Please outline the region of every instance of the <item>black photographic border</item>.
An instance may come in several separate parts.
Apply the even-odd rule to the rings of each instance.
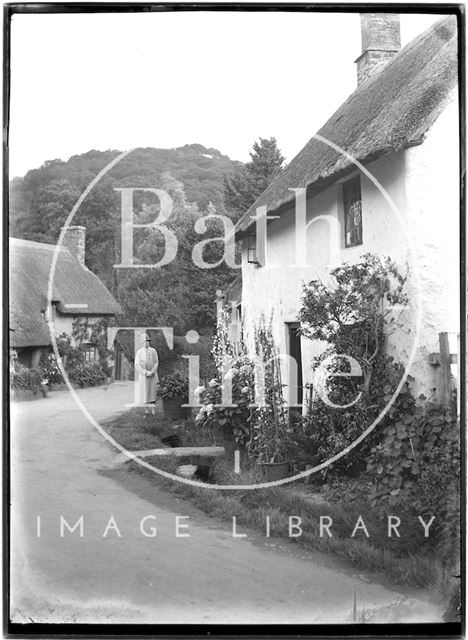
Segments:
[[[133,638],[137,637],[218,638],[248,637],[253,638],[406,638],[464,638],[466,629],[466,613],[463,606],[466,598],[466,548],[465,544],[466,530],[466,358],[466,262],[465,173],[466,169],[465,38],[465,4],[447,3],[349,3],[343,2],[307,3],[289,2],[261,3],[182,2],[156,3],[144,2],[102,3],[92,2],[46,3],[27,2],[4,4],[3,21],[3,211],[3,366],[3,556],[3,638]],[[460,328],[460,421],[462,454],[461,467],[461,607],[461,622],[404,624],[335,624],[307,625],[290,623],[282,625],[162,624],[62,624],[36,623],[26,624],[12,623],[9,618],[10,558],[10,483],[11,461],[10,457],[9,356],[8,276],[9,134],[10,94],[10,53],[11,21],[14,14],[125,13],[183,11],[294,12],[349,13],[374,12],[456,15],[458,31],[459,112],[460,135],[459,148],[460,170]]]

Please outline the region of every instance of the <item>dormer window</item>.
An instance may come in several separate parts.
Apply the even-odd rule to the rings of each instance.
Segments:
[[[343,204],[344,216],[345,238],[345,247],[351,247],[359,245],[363,243],[362,224],[362,210],[361,189],[360,176],[356,176],[343,184]]]

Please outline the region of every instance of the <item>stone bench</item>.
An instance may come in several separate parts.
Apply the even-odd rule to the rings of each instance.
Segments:
[[[199,465],[206,464],[206,462],[212,463],[214,459],[223,455],[225,451],[223,446],[191,446],[189,447],[172,447],[154,449],[141,451],[131,451],[133,455],[139,458],[165,457],[172,456],[188,461],[189,464]],[[124,454],[117,454],[116,461],[124,463],[132,459]]]

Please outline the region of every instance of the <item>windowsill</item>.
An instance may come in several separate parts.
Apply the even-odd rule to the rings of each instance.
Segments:
[[[362,240],[361,242],[349,245],[345,245],[344,248],[345,249],[347,249],[355,247],[362,246],[363,244]]]

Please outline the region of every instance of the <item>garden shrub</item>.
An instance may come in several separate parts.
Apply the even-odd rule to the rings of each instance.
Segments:
[[[449,554],[458,540],[460,497],[460,458],[459,425],[453,410],[428,403],[425,407],[417,405],[415,401],[406,399],[404,409],[393,419],[387,422],[380,431],[380,442],[373,447],[367,462],[367,474],[373,481],[368,494],[370,505],[380,513],[384,514],[391,508],[427,517],[435,516],[433,531],[438,540],[441,555]],[[411,395],[408,390],[402,396]]]
[[[313,401],[308,416],[293,427],[291,439],[298,450],[309,433],[312,438],[306,450],[312,464],[320,464],[349,446],[373,422],[385,405],[382,401],[382,390],[388,387],[391,393],[395,390],[404,370],[385,354],[385,341],[388,334],[398,328],[399,323],[394,311],[394,305],[405,305],[408,300],[404,290],[406,278],[399,273],[394,263],[388,258],[382,260],[372,254],[365,254],[357,264],[345,264],[331,271],[331,283],[327,285],[320,281],[311,281],[303,290],[302,307],[299,314],[302,335],[326,345],[322,354],[314,359]],[[372,435],[327,469],[326,475],[355,477],[365,471],[366,457],[373,445]],[[359,365],[359,375],[351,375],[349,358]]]
[[[29,368],[17,363],[14,370],[11,374],[10,379],[10,386],[15,391],[30,391],[35,394],[42,393],[42,388],[43,374],[39,368]]]
[[[47,384],[59,384],[63,383],[63,378],[54,353],[42,353],[39,363],[39,368],[41,371],[44,379],[47,380]]]
[[[207,385],[199,387],[194,391],[201,405],[197,418],[206,428],[210,428],[215,432],[223,432],[225,440],[233,440],[245,449],[251,461],[262,464],[288,460],[288,429],[287,412],[284,404],[280,374],[280,364],[272,333],[271,322],[267,326],[262,315],[254,336],[256,352],[255,360],[248,355],[241,327],[240,340],[235,342],[230,338],[230,314],[226,310],[218,316],[217,328],[212,351],[217,374]],[[223,391],[228,383],[232,394],[228,403],[223,396]],[[260,391],[263,386],[264,398],[258,398],[254,395]],[[261,383],[255,388],[256,377],[261,378]]]
[[[210,429],[214,433],[222,431],[227,439],[232,439],[244,446],[250,440],[251,432],[250,425],[252,410],[248,407],[252,401],[253,389],[253,366],[247,356],[243,355],[231,360],[230,368],[225,371],[223,376],[219,375],[225,382],[230,381],[232,393],[232,406],[223,406],[222,389],[222,383],[214,377],[206,386],[200,386],[195,390],[196,396],[201,406],[196,418],[202,424],[205,429]]]
[[[163,399],[180,398],[188,399],[189,384],[188,377],[183,375],[178,372],[171,373],[161,379],[158,393]]]
[[[316,466],[328,460],[354,441],[363,432],[363,426],[371,423],[375,410],[371,410],[361,402],[349,408],[338,411],[329,407],[318,398],[310,413],[294,422],[289,433],[289,446],[291,457],[299,467],[309,464]],[[359,451],[349,453],[333,464],[321,477],[324,477],[330,473],[340,476],[355,477],[365,470],[366,464],[365,460],[366,452],[371,448],[370,439],[365,439],[359,446]]]
[[[107,379],[107,376],[100,366],[97,362],[79,362],[75,364],[67,371],[69,378],[72,383],[78,384],[82,387],[99,385]]]
[[[84,343],[88,342],[96,345],[99,358],[99,363],[102,369],[107,371],[109,357],[114,355],[114,351],[107,348],[107,329],[109,325],[109,319],[93,320],[88,317],[76,318],[73,322],[73,327],[72,332],[73,338],[77,341],[80,346]]]
[[[57,347],[63,362],[65,370],[71,382],[82,387],[99,385],[107,379],[107,374],[104,370],[101,363],[96,361],[86,361],[84,347],[81,345],[77,347],[73,346],[71,341],[71,337],[64,333],[57,338]]]
[[[393,305],[403,305],[408,301],[404,291],[405,278],[400,275],[392,262],[367,254],[355,265],[343,265],[330,273],[335,282],[330,287],[314,280],[304,288],[303,306],[300,315],[303,326],[302,333],[312,339],[325,341],[328,347],[315,363],[317,367],[326,357],[332,360],[332,373],[344,373],[343,363],[333,354],[347,354],[360,364],[362,376],[353,378],[329,377],[325,383],[326,397],[340,407],[352,397],[360,399],[346,409],[334,408],[319,398],[312,405],[309,415],[293,427],[293,435],[298,447],[311,435],[308,447],[314,465],[323,462],[355,440],[390,402],[404,374],[404,367],[385,354],[385,338],[400,326]],[[453,407],[447,408],[427,403],[425,396],[414,397],[411,386],[415,379],[408,376],[384,417],[371,434],[354,449],[327,469],[326,498],[337,502],[360,503],[382,517],[391,513],[435,518],[432,532],[440,556],[452,555],[458,541],[460,493],[459,429]]]

